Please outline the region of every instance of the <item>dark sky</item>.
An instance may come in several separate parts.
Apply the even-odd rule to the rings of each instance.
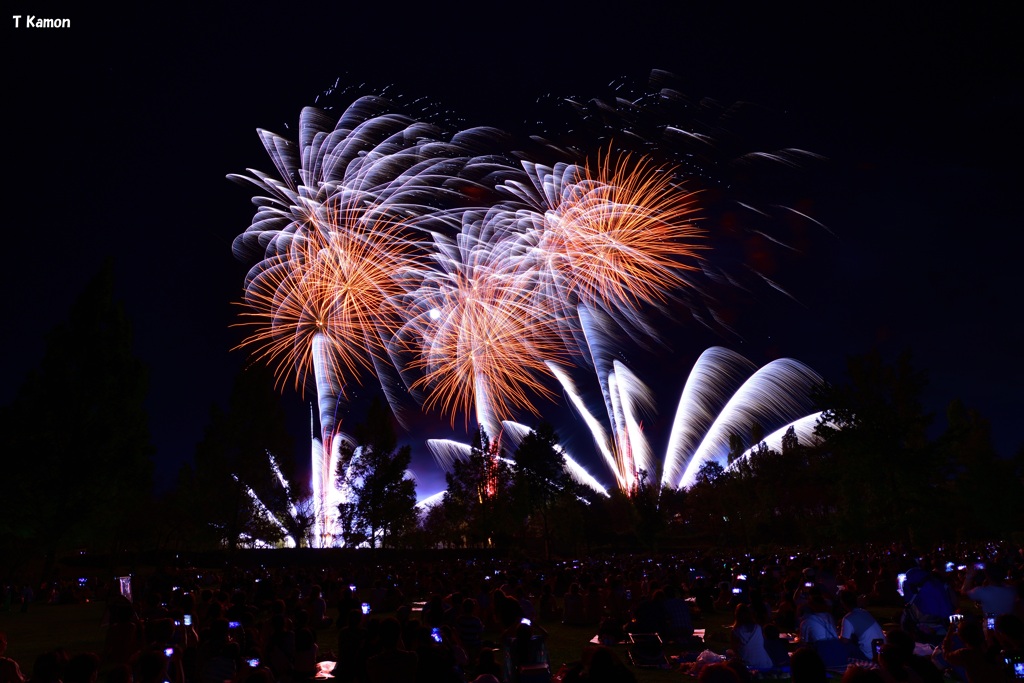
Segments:
[[[150,366],[150,413],[161,478],[168,481],[202,436],[211,403],[224,401],[244,357],[229,349],[241,339],[232,324],[246,266],[231,257],[231,241],[252,219],[249,193],[224,179],[227,173],[272,168],[254,132],[261,127],[281,133],[334,80],[431,98],[458,113],[469,123],[528,129],[540,97],[600,97],[613,79],[643,79],[653,68],[673,72],[690,97],[748,101],[785,115],[795,143],[827,158],[808,185],[813,215],[832,231],[775,276],[796,299],[768,298],[743,308],[735,324],[743,339],[717,337],[697,326],[680,326],[667,362],[670,377],[657,387],[669,420],[689,367],[703,347],[728,344],[760,365],[782,355],[803,361],[834,381],[843,381],[846,357],[877,346],[890,359],[906,348],[930,378],[925,404],[942,427],[944,406],[955,396],[990,419],[1000,453],[1008,455],[1024,443],[1018,428],[1024,367],[1020,273],[1020,123],[1024,118],[1020,10],[969,7],[871,10],[863,5],[779,8],[783,3],[658,3],[601,13],[581,3],[509,4],[447,10],[433,3],[412,10],[376,3],[229,3],[234,9],[166,5],[122,11],[32,1],[15,3],[11,13],[71,19],[71,29],[8,28],[7,111],[8,257],[2,272],[6,305],[1,402],[8,402],[42,353],[43,341],[106,255],[115,258],[120,291],[135,328],[137,354]],[[417,465],[426,494],[439,488],[437,469],[427,459]],[[557,407],[544,407],[562,433],[573,432]],[[289,392],[284,399],[300,413],[303,403]],[[586,437],[573,434],[571,444],[585,449]]]

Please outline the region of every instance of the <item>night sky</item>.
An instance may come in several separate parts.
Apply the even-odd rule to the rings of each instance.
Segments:
[[[8,403],[42,354],[44,341],[107,255],[115,258],[118,289],[134,325],[136,353],[150,366],[150,417],[162,487],[168,485],[203,435],[212,402],[224,403],[245,356],[231,350],[243,333],[231,328],[247,265],[233,259],[230,242],[252,219],[251,193],[224,178],[247,168],[273,170],[254,131],[262,127],[285,135],[295,128],[300,110],[335,82],[432,99],[472,124],[529,132],[543,98],[604,96],[615,79],[643,81],[654,68],[674,73],[688,97],[749,102],[783,118],[792,143],[825,157],[806,181],[805,209],[828,228],[779,264],[772,276],[793,296],[756,296],[733,310],[736,336],[722,336],[682,319],[666,326],[672,351],[653,358],[628,349],[633,367],[657,389],[663,410],[651,433],[671,418],[688,370],[702,349],[717,343],[735,349],[760,365],[780,356],[800,359],[834,382],[844,382],[846,357],[878,347],[889,360],[907,348],[930,381],[924,404],[941,430],[946,403],[958,397],[991,421],[998,450],[1006,457],[1021,447],[1020,413],[1024,368],[1020,266],[1021,122],[1024,118],[1020,9],[948,9],[820,5],[779,10],[780,3],[711,3],[702,9],[669,2],[599,13],[580,3],[509,4],[445,10],[434,2],[412,10],[376,3],[233,3],[235,10],[179,4],[127,11],[16,1],[11,13],[71,19],[68,29],[7,28],[7,254],[2,274],[6,309],[0,402]],[[441,476],[420,443],[425,436],[457,435],[438,417],[434,432],[403,438],[415,447],[421,496],[440,489]],[[591,447],[561,405],[543,405],[542,410],[575,453]],[[301,417],[304,403],[288,390],[288,409]],[[590,470],[611,483],[596,459]],[[657,367],[657,383],[643,373]]]

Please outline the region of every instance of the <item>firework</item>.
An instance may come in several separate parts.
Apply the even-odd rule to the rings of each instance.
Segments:
[[[501,208],[463,214],[463,231],[453,239],[435,234],[434,267],[423,272],[421,279],[404,299],[408,320],[396,338],[396,347],[413,356],[407,368],[422,373],[411,388],[426,391],[425,408],[437,409],[454,423],[457,415],[476,415],[477,423],[493,436],[499,435],[501,421],[521,409],[535,413],[534,397],[553,398],[553,394],[544,384],[548,364],[562,362],[567,354],[556,329],[561,321],[556,311],[534,296],[530,280],[508,255],[515,241],[507,237],[512,218]]]
[[[273,256],[259,263],[250,274],[245,294],[246,312],[242,312],[243,325],[254,329],[239,347],[250,349],[255,357],[273,366],[279,383],[292,376],[296,389],[303,390],[315,374],[317,337],[327,346],[322,375],[337,378],[332,384],[343,382],[343,378],[357,378],[364,371],[372,368],[371,357],[385,357],[385,342],[398,329],[400,317],[390,303],[402,293],[401,279],[419,269],[420,249],[402,222],[387,219],[373,220],[360,214],[360,207],[329,207],[325,209],[323,218],[313,215],[303,233],[292,238],[287,254]]]
[[[455,182],[456,171],[474,165],[466,156],[466,144],[475,138],[472,132],[463,133],[459,141],[444,141],[435,127],[389,112],[390,103],[378,97],[356,99],[336,120],[316,107],[301,111],[298,143],[262,130],[259,135],[277,170],[278,178],[256,171],[228,177],[254,186],[262,193],[253,200],[258,208],[249,228],[233,242],[237,257],[261,259],[247,277],[244,322],[253,331],[241,345],[274,366],[279,386],[291,376],[300,390],[314,383],[317,392],[320,433],[313,446],[313,489],[316,512],[315,534],[320,545],[332,545],[336,536],[336,509],[341,494],[336,483],[340,444],[336,414],[345,384],[371,369],[379,378],[386,363],[386,342],[398,327],[398,315],[390,304],[405,288],[403,278],[418,267],[418,241],[425,233],[414,233],[411,224],[419,218],[444,221],[434,203],[451,194],[460,195],[468,182]]]
[[[529,183],[506,181],[505,189],[532,208],[520,212],[521,235],[514,255],[523,270],[530,271],[536,295],[558,303],[569,312],[580,304],[601,308],[619,319],[629,319],[635,327],[644,328],[640,313],[645,306],[664,303],[691,284],[690,275],[698,271],[704,233],[696,224],[697,195],[677,183],[672,169],[659,167],[646,158],[636,159],[629,154],[616,156],[610,153],[599,155],[595,165],[556,164],[554,168],[523,162]]]
[[[240,346],[274,367],[278,385],[316,386],[320,432],[314,440],[314,487],[321,544],[332,544],[337,520],[332,511],[345,496],[337,475],[341,441],[337,415],[346,384],[374,375],[396,413],[407,395],[455,422],[459,414],[498,439],[519,412],[537,413],[536,402],[555,398],[549,386],[555,377],[587,423],[619,489],[635,491],[642,471],[654,480],[659,468],[642,428],[655,401],[646,386],[614,354],[610,330],[619,327],[640,343],[657,337],[648,313],[688,302],[700,279],[717,270],[705,259],[712,238],[699,224],[708,213],[695,182],[709,187],[708,172],[716,166],[711,136],[673,124],[631,129],[628,137],[641,141],[645,154],[614,151],[610,144],[590,162],[545,164],[479,152],[496,138],[492,129],[470,129],[447,138],[438,127],[392,112],[392,103],[377,97],[358,98],[336,118],[314,107],[302,110],[297,142],[262,130],[259,135],[277,171],[276,177],[253,170],[230,178],[258,188],[252,225],[232,244],[238,257],[257,260],[246,280],[242,325],[250,331]],[[690,470],[718,453],[721,440],[743,420],[769,422],[798,410],[801,392],[817,376],[794,361],[780,361],[753,374],[718,414],[712,406],[752,370],[720,351],[699,362],[685,388],[660,478],[667,485],[689,482]],[[596,370],[609,422],[607,430],[589,411],[571,379],[569,369],[581,358]],[[664,117],[673,96],[665,88],[656,95],[602,108],[602,118],[617,119],[648,110]],[[656,163],[646,152],[655,133],[664,140],[683,139],[701,152],[669,164]],[[773,154],[756,152],[736,158],[789,164],[799,149]],[[464,452],[448,443],[431,447],[443,465]],[[590,475],[568,458],[574,477],[603,492]],[[575,147],[548,145],[549,149],[575,155]],[[738,205],[761,215],[759,208],[737,200]]]
[[[821,381],[820,376],[806,365],[791,359],[776,360],[759,369],[743,356],[722,347],[712,347],[701,355],[685,383],[661,468],[661,486],[690,486],[702,462],[713,459],[726,464],[731,435],[744,433],[755,423],[772,427],[795,424],[806,441],[816,415],[809,415],[811,388]],[[604,401],[607,417],[607,427],[590,411],[584,398],[567,372],[552,368],[571,404],[586,424],[600,453],[620,489],[628,493],[636,490],[641,472],[646,472],[649,483],[655,484],[658,464],[642,427],[643,419],[654,414],[654,399],[648,387],[620,362],[611,357],[612,346],[607,343],[608,324],[602,315],[581,307],[581,318]]]
[[[803,418],[812,419],[808,413],[812,388],[823,381],[819,374],[801,362],[791,359],[778,359],[760,368],[742,384],[721,408],[696,449],[689,453],[678,450],[671,451],[667,458],[685,464],[685,469],[677,485],[687,487],[693,484],[700,466],[705,462],[713,459],[724,465],[728,464],[725,454],[729,453],[729,440],[732,435],[744,433],[753,424],[771,425],[790,424]],[[714,362],[719,355],[706,353],[697,362]],[[686,412],[687,406],[681,401],[680,412]],[[673,435],[671,443],[678,443]],[[695,394],[708,394],[698,390]],[[676,424],[681,423],[678,414]],[[707,414],[702,408],[699,412]]]

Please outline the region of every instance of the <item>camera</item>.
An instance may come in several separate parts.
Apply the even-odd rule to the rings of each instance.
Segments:
[[[174,648],[172,647],[168,647],[164,649],[164,653],[166,657],[172,657],[174,653]]]
[[[524,617],[521,620],[521,624],[530,625],[532,625],[532,621],[528,618]]]
[[[814,586],[814,582],[812,582],[808,581],[810,582],[805,582],[804,585],[805,588],[810,588]]]
[[[737,587],[732,588],[732,592],[735,596],[742,593],[742,588]]]
[[[369,603],[362,603],[361,606],[361,610],[363,615],[368,615],[371,611],[371,607]]]
[[[357,587],[356,584],[350,584],[349,587],[350,592],[354,593],[357,591]]]
[[[996,615],[991,613],[986,615],[986,619],[985,623],[986,625],[986,629],[990,631],[995,631],[996,625]]]
[[[251,658],[247,660],[247,665],[252,668],[257,668],[260,664],[259,658]]]
[[[946,562],[945,567],[945,571],[948,573],[953,571],[955,567],[954,563],[952,562]]]
[[[433,640],[437,643],[442,643],[442,635],[440,629],[434,626],[431,631],[431,636]]]
[[[963,620],[963,614],[953,614],[949,616],[949,623],[954,624],[959,622]]]

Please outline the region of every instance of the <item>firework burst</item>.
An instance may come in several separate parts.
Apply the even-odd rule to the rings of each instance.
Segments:
[[[423,374],[412,383],[412,388],[426,390],[425,408],[438,410],[454,422],[458,414],[476,414],[477,423],[491,435],[498,436],[501,421],[522,409],[535,413],[534,398],[554,398],[544,382],[548,363],[564,362],[567,354],[556,329],[561,321],[556,312],[535,297],[528,277],[508,254],[514,242],[506,232],[515,221],[502,209],[465,213],[463,231],[453,239],[435,234],[434,268],[424,271],[418,284],[406,298],[408,321],[396,337],[396,346],[413,356],[407,367]]]
[[[386,359],[385,341],[398,329],[400,317],[390,304],[402,291],[401,278],[420,269],[421,249],[405,226],[397,220],[369,218],[360,214],[360,207],[337,207],[332,204],[323,210],[324,217],[312,216],[305,231],[291,239],[288,253],[270,257],[254,267],[247,281],[242,325],[253,330],[239,347],[249,349],[256,358],[273,365],[279,384],[291,376],[301,392],[315,374],[316,359],[314,339],[321,336],[330,351],[324,360],[327,375],[337,378],[358,378],[363,372],[373,369],[372,358]]]

